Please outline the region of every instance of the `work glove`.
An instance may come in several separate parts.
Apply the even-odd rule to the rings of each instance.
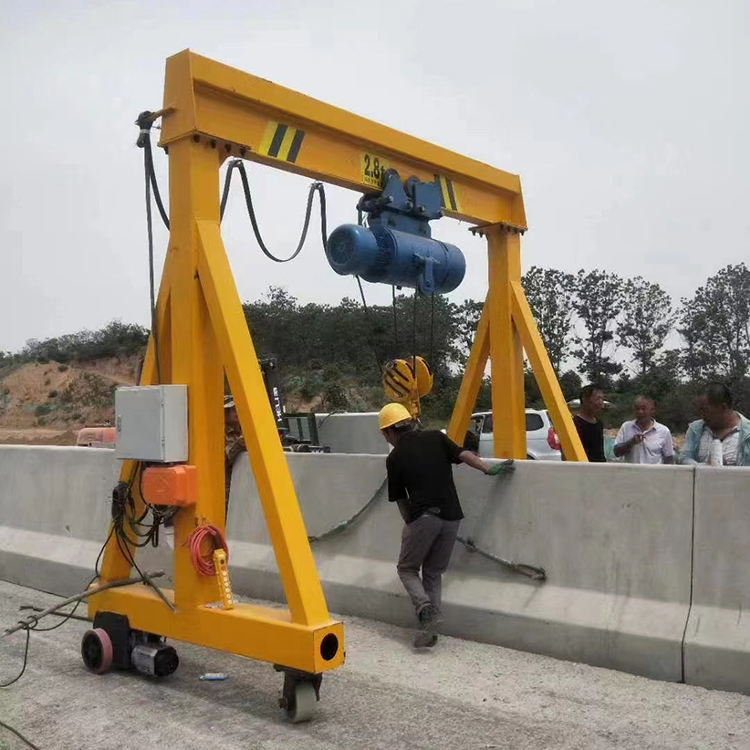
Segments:
[[[514,459],[510,459],[499,463],[495,464],[491,466],[487,474],[491,476],[496,476],[500,474],[511,473],[515,470]]]

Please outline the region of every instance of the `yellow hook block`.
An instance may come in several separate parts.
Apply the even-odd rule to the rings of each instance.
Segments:
[[[393,360],[386,365],[383,372],[383,384],[386,396],[389,400],[404,404],[415,418],[420,412],[420,399],[431,392],[433,381],[433,376],[427,362],[420,356],[414,358]]]

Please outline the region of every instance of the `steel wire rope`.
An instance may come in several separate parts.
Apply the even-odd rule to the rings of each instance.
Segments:
[[[365,504],[349,518],[336,524],[328,530],[318,535],[309,535],[307,540],[311,543],[319,542],[348,528],[358,520],[377,501],[387,484],[387,476],[375,492]]]

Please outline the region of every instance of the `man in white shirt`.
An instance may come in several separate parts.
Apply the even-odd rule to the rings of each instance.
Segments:
[[[626,462],[636,464],[674,464],[674,454],[672,437],[668,428],[654,420],[655,405],[653,400],[644,396],[637,396],[635,403],[635,420],[624,422],[616,438],[614,449],[615,456],[619,457],[624,456]]]

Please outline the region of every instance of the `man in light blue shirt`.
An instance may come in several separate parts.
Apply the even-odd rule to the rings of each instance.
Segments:
[[[704,418],[697,420],[689,425],[684,446],[682,464],[708,464],[713,443],[717,439],[721,445],[721,464],[725,466],[750,466],[750,420],[734,410],[731,391],[722,383],[708,383],[701,396],[701,411]]]
[[[617,457],[624,456],[626,462],[636,464],[674,464],[674,454],[672,437],[669,429],[654,419],[655,405],[653,400],[641,395],[636,398],[635,405],[635,419],[623,423],[615,441],[614,452]]]

